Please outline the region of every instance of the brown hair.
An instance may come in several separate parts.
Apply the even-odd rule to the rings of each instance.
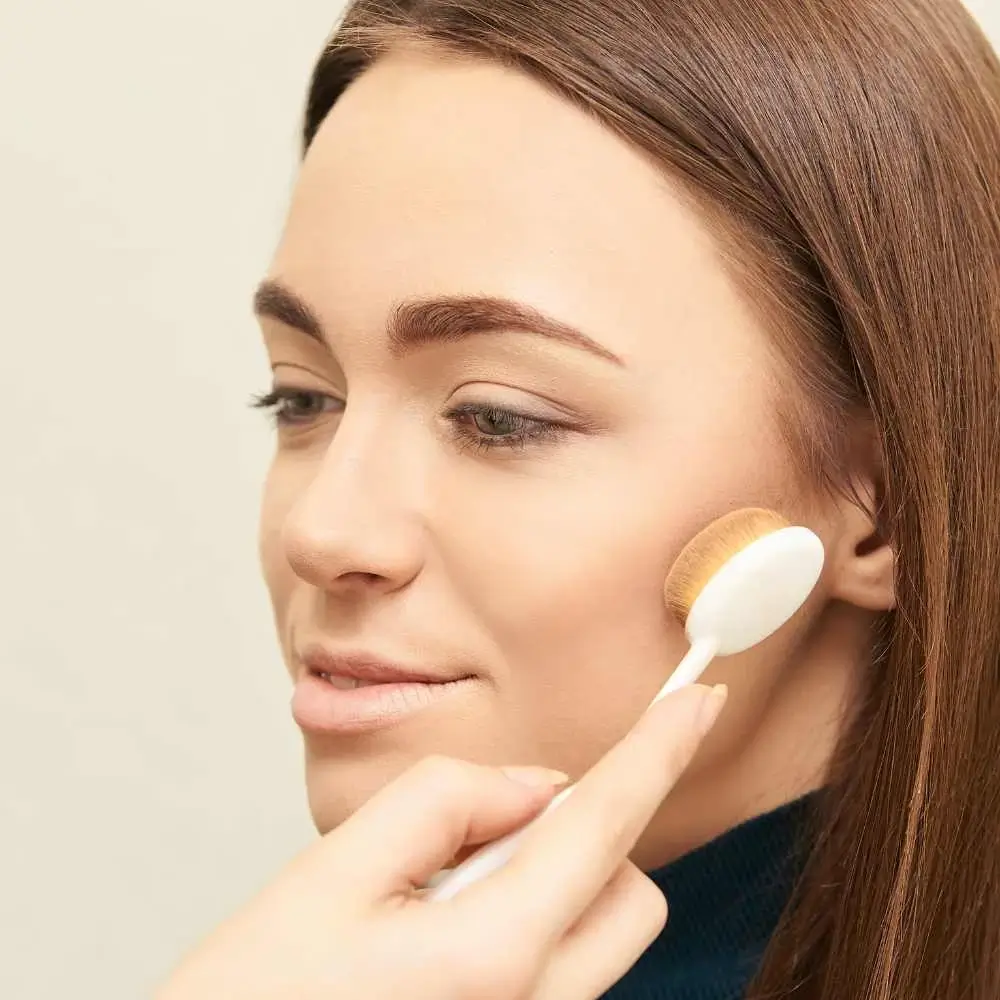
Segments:
[[[342,91],[389,46],[402,39],[427,42],[445,53],[485,58],[518,68],[582,108],[663,165],[723,228],[722,240],[795,364],[808,410],[797,422],[812,467],[834,483],[845,471],[845,410],[866,413],[877,436],[885,470],[879,509],[881,528],[897,550],[897,610],[881,623],[861,704],[845,725],[820,803],[820,822],[805,875],[771,942],[750,996],[830,1000],[997,1000],[1000,996],[1000,63],[959,0],[557,0],[361,0],[352,6],[315,68],[305,116],[305,149]]]

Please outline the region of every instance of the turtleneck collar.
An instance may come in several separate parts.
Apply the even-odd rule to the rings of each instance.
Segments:
[[[790,895],[808,847],[807,820],[815,795],[809,795],[745,822],[673,862],[648,874],[667,896],[670,912],[667,926],[628,973],[604,996],[604,1000],[738,1000],[743,997]]]

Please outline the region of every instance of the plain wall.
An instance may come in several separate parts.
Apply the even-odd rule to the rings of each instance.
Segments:
[[[0,0],[0,284],[2,299],[0,541],[0,996],[8,1000],[129,1000],[149,994],[183,950],[249,895],[312,836],[302,786],[299,743],[285,706],[288,695],[256,563],[255,508],[272,440],[263,420],[243,406],[251,393],[266,388],[267,370],[248,300],[275,244],[296,164],[297,130],[309,70],[342,6],[336,0],[265,4],[257,0],[90,0]],[[979,0],[971,5],[1000,41],[1000,0]]]

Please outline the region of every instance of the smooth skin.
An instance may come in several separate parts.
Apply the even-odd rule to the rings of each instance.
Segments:
[[[600,996],[625,973],[666,924],[667,904],[658,887],[627,858],[637,840],[686,767],[725,702],[725,691],[694,685],[658,703],[586,774],[563,805],[537,822],[508,866],[445,903],[422,900],[420,887],[462,849],[497,838],[523,825],[545,806],[556,788],[551,771],[526,768],[509,776],[499,769],[443,757],[428,757],[386,786],[335,830],[303,853],[255,901],[220,928],[178,970],[156,1000],[329,1000],[348,997],[369,1000],[586,1000]]]

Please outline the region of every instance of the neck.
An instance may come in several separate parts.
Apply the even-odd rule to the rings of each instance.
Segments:
[[[872,621],[868,614],[842,604],[831,604],[783,665],[764,705],[746,736],[733,751],[689,773],[679,782],[632,852],[631,860],[646,872],[665,865],[749,819],[775,809],[821,787],[837,743],[844,715],[855,694]]]

